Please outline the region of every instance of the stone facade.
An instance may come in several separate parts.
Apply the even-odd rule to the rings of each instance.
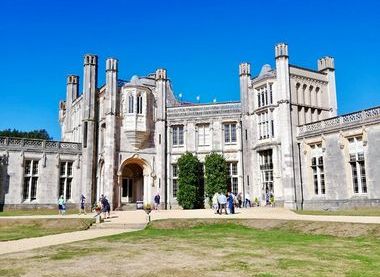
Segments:
[[[324,57],[318,60],[316,70],[299,67],[289,63],[288,46],[282,43],[275,45],[275,69],[265,64],[257,76],[251,76],[251,64],[243,63],[239,65],[240,102],[203,104],[185,103],[176,98],[165,68],[144,76],[133,76],[129,81],[121,80],[118,75],[118,60],[109,57],[106,62],[106,84],[98,87],[98,56],[85,54],[84,63],[83,94],[79,94],[79,77],[73,74],[67,77],[66,100],[60,103],[59,117],[63,142],[49,142],[23,140],[15,147],[12,138],[0,139],[1,172],[1,204],[8,206],[17,206],[55,204],[58,195],[63,193],[69,202],[77,203],[82,192],[92,203],[104,193],[109,199],[113,208],[122,209],[138,201],[152,202],[155,193],[160,193],[163,208],[177,208],[176,196],[178,171],[176,165],[178,158],[187,151],[195,153],[202,163],[207,154],[213,151],[224,155],[228,163],[231,190],[236,193],[249,194],[253,201],[256,197],[264,206],[270,192],[274,194],[277,204],[290,208],[316,208],[349,207],[360,205],[379,205],[380,197],[379,175],[375,169],[379,164],[380,151],[375,148],[379,143],[380,122],[379,107],[337,118],[334,58]],[[33,165],[29,160],[38,161],[38,177],[24,169]],[[32,149],[27,145],[33,142],[41,145]],[[52,143],[56,143],[58,148],[45,148]],[[36,194],[33,181],[37,184]],[[66,191],[70,182],[70,192]]]

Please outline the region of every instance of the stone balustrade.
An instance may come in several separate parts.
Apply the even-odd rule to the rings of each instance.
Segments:
[[[372,122],[376,122],[380,121],[380,107],[375,107],[373,108],[340,116],[303,125],[298,127],[297,133],[299,137],[305,136],[317,133],[339,130],[356,125],[367,124]]]
[[[81,153],[82,147],[80,143],[66,142],[55,141],[51,141],[36,139],[21,138],[5,137],[0,137],[0,149],[13,150],[34,150],[54,152],[64,152],[77,153]]]
[[[236,114],[241,114],[241,106],[240,102],[232,102],[230,103],[206,104],[201,104],[188,106],[172,107],[167,109],[167,115],[168,119],[174,119],[179,117],[182,118],[190,117],[209,116],[231,115]]]

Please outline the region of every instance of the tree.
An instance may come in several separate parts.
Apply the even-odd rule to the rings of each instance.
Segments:
[[[206,195],[210,202],[211,203],[213,195],[217,192],[221,192],[226,193],[227,191],[227,183],[228,179],[227,172],[227,166],[225,158],[221,154],[215,153],[211,153],[205,157],[205,185]]]
[[[179,172],[178,177],[179,188],[178,186],[177,200],[179,204],[185,209],[202,208],[204,199],[203,193],[203,189],[201,187],[201,165],[197,157],[191,153],[187,152],[181,156],[178,161],[178,168]]]
[[[14,129],[12,130],[10,129],[0,130],[0,136],[7,137],[27,138],[33,139],[37,139],[50,140],[52,139],[48,133],[45,129],[36,130],[28,131],[22,131]]]

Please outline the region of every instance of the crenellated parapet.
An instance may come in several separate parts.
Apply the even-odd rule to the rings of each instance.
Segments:
[[[81,154],[82,146],[80,143],[65,142],[57,141],[53,141],[34,139],[21,138],[5,137],[0,137],[0,149],[3,150],[28,151],[37,151],[64,153],[74,153]]]
[[[337,117],[330,118],[312,123],[299,126],[297,131],[298,137],[302,137],[322,133],[332,132],[346,129],[347,128],[351,128],[357,126],[361,126],[365,124],[380,123],[380,107],[376,107],[369,109],[348,114]]]

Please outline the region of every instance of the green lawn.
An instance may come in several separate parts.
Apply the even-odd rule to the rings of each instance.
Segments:
[[[294,211],[299,214],[310,215],[332,215],[353,216],[380,216],[380,208],[357,208],[357,209],[337,210],[333,211],[315,210],[302,210]]]
[[[5,216],[22,216],[41,215],[58,215],[58,208],[57,210],[53,209],[31,209],[29,210],[8,210],[0,212],[0,217]],[[76,209],[68,209],[67,211],[66,209],[66,214],[76,214],[80,211]]]
[[[293,222],[256,220],[236,221],[220,220],[169,220],[154,222],[143,231],[122,234],[109,237],[8,255],[6,260],[0,260],[0,276],[21,276],[32,268],[37,276],[139,276],[264,276],[379,276],[380,268],[380,227],[355,225],[353,229],[361,230],[366,229],[366,235],[349,238],[325,235],[315,235],[313,230],[307,227],[313,222]],[[315,223],[321,230],[329,228],[329,223]],[[351,227],[337,224],[336,228],[343,230]]]
[[[25,238],[36,237],[54,234],[76,231],[88,229],[88,227],[95,221],[92,219],[71,219],[63,218],[61,219],[0,219],[0,241],[15,240]]]

